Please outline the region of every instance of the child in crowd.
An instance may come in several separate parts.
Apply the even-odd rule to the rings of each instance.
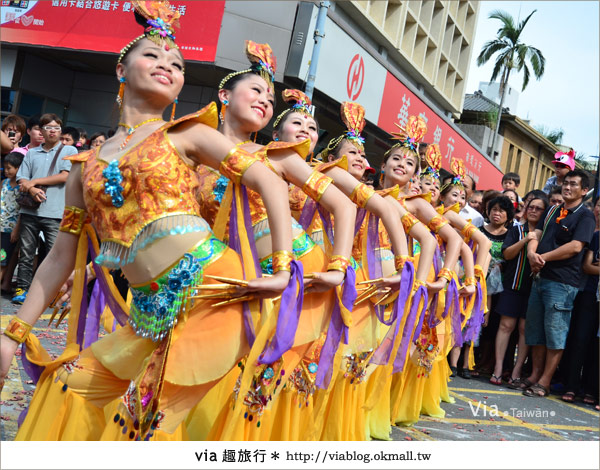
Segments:
[[[504,175],[501,182],[503,190],[511,190],[516,191],[520,184],[520,177],[517,173],[509,172]]]
[[[16,201],[16,197],[19,190],[16,178],[17,172],[24,158],[22,154],[18,152],[11,152],[5,157],[4,164],[4,172],[6,177],[2,182],[0,194],[0,219],[1,237],[0,260],[0,282],[1,282],[16,246],[19,239],[19,206]]]
[[[562,195],[562,186],[555,186],[551,188],[550,193],[549,199],[550,201],[550,205],[553,206],[563,204],[564,201]]]

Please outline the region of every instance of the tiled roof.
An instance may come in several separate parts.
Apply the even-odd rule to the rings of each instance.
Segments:
[[[484,112],[484,113],[497,111],[498,107],[498,104],[484,96],[481,91],[477,91],[473,94],[466,94],[463,107],[463,112],[467,111],[472,112]],[[503,108],[504,113],[508,112],[508,108]]]

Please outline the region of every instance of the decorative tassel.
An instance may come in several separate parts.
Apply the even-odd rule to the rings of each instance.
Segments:
[[[173,121],[174,119],[175,114],[176,106],[178,102],[178,97],[176,97],[173,103],[170,119],[170,121]]]
[[[119,80],[120,84],[118,94],[116,100],[120,108],[122,107],[124,92],[125,85],[126,81],[126,77],[120,77]]]

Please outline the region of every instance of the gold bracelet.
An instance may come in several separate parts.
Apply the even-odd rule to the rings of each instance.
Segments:
[[[435,233],[436,234],[438,234],[441,228],[449,223],[447,219],[446,219],[440,215],[436,215],[429,221],[428,225],[429,229]]]
[[[284,250],[280,250],[273,253],[272,260],[273,272],[274,274],[280,271],[286,271],[291,272],[291,263],[294,259],[293,252]]]
[[[331,178],[323,174],[318,171],[314,171],[309,177],[302,187],[303,192],[316,202],[319,202],[323,194],[329,186],[333,181]]]
[[[419,221],[412,213],[408,212],[407,212],[401,217],[401,221],[403,225],[404,230],[406,234],[409,234],[411,230]]]
[[[403,268],[406,262],[406,261],[410,260],[410,256],[408,255],[396,255],[394,258],[395,264],[395,268],[398,272],[402,271]]]
[[[220,165],[219,170],[221,174],[235,183],[240,184],[244,174],[250,166],[258,160],[250,153],[238,147],[234,147],[227,155]]]
[[[348,258],[341,255],[333,255],[330,259],[329,263],[327,267],[327,271],[335,270],[336,271],[340,271],[346,274],[347,268],[352,264]]]
[[[463,235],[463,238],[465,242],[471,241],[472,235],[476,230],[479,230],[470,222],[468,222],[462,229],[460,233]]]
[[[367,204],[370,199],[375,193],[374,189],[370,188],[370,187],[363,183],[359,183],[353,190],[350,196],[351,201],[355,203],[359,208],[365,208]]]
[[[477,285],[477,281],[475,277],[466,277],[464,284],[466,286],[475,286]]]
[[[80,208],[73,206],[66,206],[64,210],[62,219],[59,227],[59,231],[70,233],[75,235],[79,235],[83,227],[87,221],[87,213],[85,209]]]
[[[447,268],[442,268],[438,274],[438,278],[441,278],[446,279],[449,283],[453,278],[453,271]]]
[[[32,325],[19,318],[15,314],[10,320],[3,334],[12,339],[18,343],[22,343],[26,341],[27,338],[33,327]]]

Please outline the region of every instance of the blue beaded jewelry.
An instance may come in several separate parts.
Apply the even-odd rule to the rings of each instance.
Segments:
[[[121,194],[124,188],[120,184],[123,180],[121,172],[118,166],[118,161],[113,159],[103,171],[102,174],[107,180],[104,185],[104,192],[111,196],[113,205],[118,208],[123,205],[124,201],[122,194]]]

